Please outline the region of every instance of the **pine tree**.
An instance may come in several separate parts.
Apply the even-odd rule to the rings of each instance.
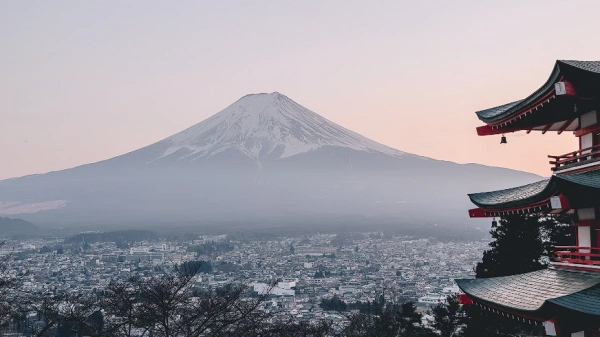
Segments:
[[[576,227],[571,225],[572,219],[572,215],[564,215],[557,217],[546,217],[540,220],[542,226],[541,230],[545,246],[545,255],[551,258],[552,256],[554,246],[572,246],[576,245]]]
[[[440,337],[453,337],[460,336],[462,331],[464,320],[464,313],[460,305],[456,296],[448,296],[446,302],[447,303],[441,303],[432,309],[432,313],[434,317],[433,327],[439,332]]]
[[[539,270],[546,267],[542,262],[545,255],[545,245],[542,239],[542,235],[541,231],[542,225],[539,218],[534,216],[516,215],[512,215],[502,218],[499,222],[498,226],[490,232],[494,241],[490,243],[491,249],[484,252],[482,262],[478,263],[475,270],[477,278],[483,278],[503,276],[519,274]]]
[[[574,236],[571,229],[561,224],[570,222],[568,218],[555,219],[548,217],[543,217],[519,215],[511,215],[501,219],[497,227],[490,232],[494,241],[490,243],[491,249],[484,252],[482,262],[478,263],[475,269],[477,278],[482,278],[506,276],[531,272],[545,268],[545,262],[551,253],[553,245],[570,245]],[[461,335],[465,337],[476,337],[483,336],[496,337],[515,336],[519,335],[536,336],[542,335],[538,327],[533,327],[517,324],[500,316],[483,312],[478,306],[468,306],[463,308],[465,316],[465,325]]]

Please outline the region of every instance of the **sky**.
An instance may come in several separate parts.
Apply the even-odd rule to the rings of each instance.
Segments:
[[[261,1],[106,1],[0,1],[0,179],[63,169],[114,157],[161,140],[209,117],[248,93],[281,92],[300,104],[345,127],[398,150],[460,163],[475,163],[512,168],[547,176],[551,174],[547,156],[571,152],[577,148],[577,139],[571,134],[508,133],[508,144],[500,145],[500,136],[477,137],[475,128],[482,124],[473,112],[524,98],[545,83],[557,59],[600,60],[600,45],[598,41],[600,0],[413,1]]]

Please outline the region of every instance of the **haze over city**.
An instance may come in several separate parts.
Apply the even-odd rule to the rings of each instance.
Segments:
[[[158,141],[207,118],[248,93],[281,92],[332,121],[383,144],[407,152],[460,163],[474,162],[548,175],[546,155],[570,152],[576,144],[568,135],[508,133],[508,145],[499,146],[499,136],[477,137],[474,128],[480,124],[473,112],[522,98],[539,87],[550,71],[556,59],[596,59],[600,48],[591,35],[578,33],[598,31],[596,16],[600,5],[597,1],[513,1],[491,2],[463,1],[384,1],[366,5],[362,1],[284,3],[272,1],[203,2],[185,1],[176,4],[158,1],[106,2],[18,2],[0,3],[0,26],[4,38],[0,50],[0,159],[0,179],[58,170],[114,157]]]

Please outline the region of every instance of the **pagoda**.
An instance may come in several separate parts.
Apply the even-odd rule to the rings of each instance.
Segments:
[[[570,214],[576,230],[576,245],[555,247],[549,267],[543,270],[517,275],[489,278],[455,280],[464,294],[459,295],[460,303],[477,305],[485,310],[526,323],[544,326],[546,334],[550,336],[589,337],[600,337],[600,96],[600,61],[557,61],[547,81],[536,91],[524,99],[492,108],[476,112],[479,119],[486,124],[476,129],[479,136],[502,135],[501,142],[506,143],[505,134],[518,131],[534,132],[572,132],[579,141],[579,149],[564,155],[549,155],[552,173],[551,178],[523,186],[488,192],[470,194],[469,198],[478,207],[468,211],[471,218],[491,218],[517,214],[534,216],[558,214]]]

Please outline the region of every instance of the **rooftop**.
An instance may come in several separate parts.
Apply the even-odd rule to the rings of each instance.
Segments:
[[[584,81],[592,79],[600,82],[600,61],[557,60],[555,65],[547,81],[535,92],[524,99],[510,103],[476,112],[479,119],[486,123],[492,123],[508,117],[513,114],[530,105],[540,98],[544,94],[554,89],[554,84],[563,78],[574,79]]]
[[[547,201],[549,204],[549,198],[559,194],[563,194],[569,199],[573,201],[579,201],[582,191],[595,194],[600,192],[600,168],[597,168],[582,172],[567,174],[557,174],[548,179],[518,187],[494,191],[469,194],[470,200],[476,205],[481,208],[493,210],[501,210],[525,207],[538,204]]]
[[[456,281],[461,290],[474,299],[498,305],[508,309],[533,312],[538,311],[545,305],[552,303],[571,310],[594,315],[600,315],[600,273],[589,272],[561,269],[545,269],[528,273],[510,276],[479,279],[460,279]]]

